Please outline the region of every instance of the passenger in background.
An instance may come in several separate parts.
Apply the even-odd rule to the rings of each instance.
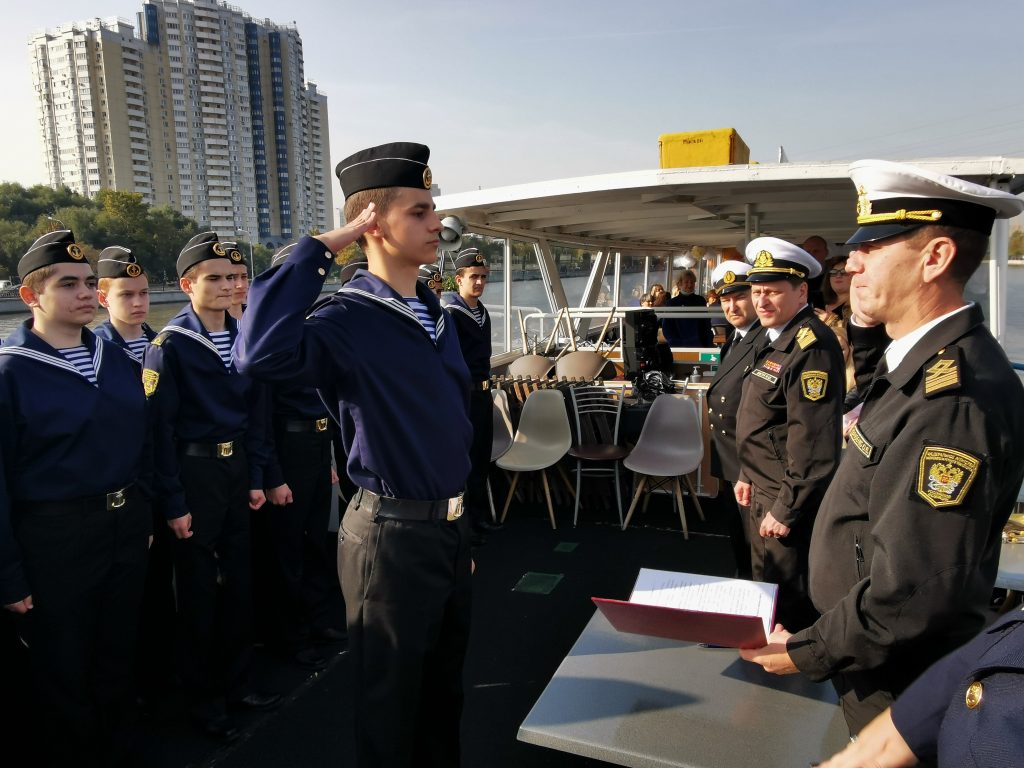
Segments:
[[[720,361],[714,378],[707,392],[711,441],[711,470],[713,475],[725,481],[718,497],[723,505],[739,578],[751,579],[751,552],[748,533],[749,506],[739,507],[732,487],[739,479],[740,467],[736,443],[736,422],[744,379],[749,372],[755,359],[766,342],[765,330],[761,325],[751,299],[751,285],[746,278],[751,265],[741,261],[723,261],[712,273],[712,281],[718,290],[723,311],[733,333],[721,350]]]
[[[182,641],[179,650],[179,669],[195,724],[210,737],[230,741],[238,736],[237,728],[228,715],[228,705],[263,710],[278,705],[281,696],[255,693],[251,684],[252,628],[252,584],[249,510],[261,507],[266,499],[263,489],[281,487],[283,478],[266,475],[270,462],[266,420],[269,412],[265,388],[236,370],[231,344],[238,332],[236,321],[227,312],[232,303],[233,278],[243,260],[240,252],[221,243],[213,231],[194,236],[181,251],[176,263],[181,288],[191,302],[177,314],[145,350],[143,383],[153,409],[157,491],[164,518],[173,533],[177,599]]]
[[[779,584],[778,613],[780,622],[806,627],[817,617],[808,595],[808,551],[817,509],[836,468],[841,450],[841,406],[844,394],[842,353],[834,334],[820,322],[807,302],[807,279],[817,277],[820,267],[814,258],[800,248],[777,238],[763,237],[752,240],[746,247],[752,301],[769,342],[756,357],[751,373],[744,379],[736,432],[741,471],[735,490],[738,504],[751,507],[750,528],[753,579]]]
[[[653,307],[664,306],[669,297],[663,285],[659,283],[653,283],[650,289],[651,305]]]
[[[851,276],[845,270],[847,256],[832,257],[826,262],[823,288],[824,308],[815,310],[818,318],[835,333],[841,347],[846,371],[845,379],[846,393],[856,389],[854,365],[846,328],[852,313],[849,303],[850,283]]]
[[[24,734],[15,754],[31,751],[33,765],[99,767],[126,761],[134,709],[133,667],[151,524],[148,495],[149,455],[145,397],[139,382],[139,367],[115,345],[96,336],[85,326],[94,319],[97,306],[95,277],[71,231],[62,229],[39,237],[19,261],[20,295],[33,316],[9,336],[0,354],[0,603],[16,615],[19,634],[30,649],[32,691],[5,691],[9,707],[31,705],[40,733]]]
[[[661,322],[663,334],[667,343],[675,347],[710,347],[714,345],[712,332],[709,318],[664,318]],[[685,270],[676,282],[677,294],[665,302],[666,307],[707,307],[707,302],[703,297],[695,292],[696,276],[691,270]]]
[[[490,389],[491,325],[489,314],[481,299],[487,284],[489,268],[477,248],[467,248],[459,253],[455,261],[457,293],[446,293],[442,302],[452,318],[458,337],[460,347],[470,373],[470,419],[473,429],[473,440],[470,452],[472,467],[468,478],[464,501],[473,529],[473,544],[478,545],[485,543],[487,533],[502,527],[489,519],[489,507],[486,482],[490,466],[493,431],[493,402]]]
[[[824,293],[824,284],[828,278],[823,274],[826,263],[829,258],[829,250],[827,241],[819,235],[812,235],[803,242],[800,247],[814,258],[818,263],[822,273],[808,281],[808,295],[809,303],[816,309],[824,308],[825,304]]]
[[[436,295],[440,300],[443,290],[443,277],[441,272],[435,264],[425,264],[420,266],[419,270],[418,281],[424,285]]]
[[[131,250],[120,246],[111,246],[101,251],[97,264],[98,290],[99,304],[107,309],[109,318],[97,326],[94,332],[98,336],[113,342],[122,348],[141,366],[144,349],[156,335],[146,322],[150,305],[148,277]]]

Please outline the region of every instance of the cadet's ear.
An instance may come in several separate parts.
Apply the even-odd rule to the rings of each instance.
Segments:
[[[98,301],[101,306],[105,308],[109,308],[106,292],[101,290],[97,290],[97,295]]]
[[[179,280],[179,286],[182,291],[187,295],[191,296],[192,292],[192,279],[185,277],[181,277]]]
[[[39,305],[38,294],[34,289],[23,284],[19,288],[19,295],[24,304],[30,307],[35,307]]]

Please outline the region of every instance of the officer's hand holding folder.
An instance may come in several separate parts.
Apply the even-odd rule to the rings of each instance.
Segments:
[[[641,569],[629,600],[623,601],[593,597],[594,602],[613,626],[619,631],[733,648],[759,648],[765,646],[773,624],[778,590],[776,585],[751,581],[649,569]]]

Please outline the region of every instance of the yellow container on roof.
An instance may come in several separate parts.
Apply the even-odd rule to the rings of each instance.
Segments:
[[[735,129],[730,128],[703,131],[663,134],[659,136],[660,168],[699,167],[749,163],[749,149]]]

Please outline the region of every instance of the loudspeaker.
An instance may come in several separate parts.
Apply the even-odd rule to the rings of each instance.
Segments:
[[[665,344],[658,343],[658,332],[660,325],[654,310],[648,309],[629,310],[624,314],[622,347],[624,371],[627,378],[632,378],[641,373],[651,370],[670,372],[672,367],[671,349]]]

